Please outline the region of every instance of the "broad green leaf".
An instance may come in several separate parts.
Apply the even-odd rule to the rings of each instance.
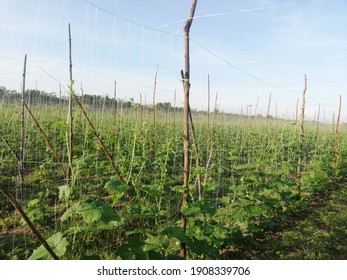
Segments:
[[[142,250],[146,252],[153,250],[154,251],[162,249],[165,247],[163,243],[163,238],[156,237],[158,238],[152,238],[149,242],[142,246]]]
[[[84,221],[89,224],[98,221],[105,223],[116,220],[119,220],[119,216],[115,213],[112,207],[111,207],[103,201],[97,200],[90,202],[81,203],[78,208],[78,213],[82,215]]]
[[[194,253],[201,257],[207,258],[211,258],[215,259],[218,258],[219,254],[219,253],[218,249],[209,244],[206,240],[200,240],[194,237],[192,237],[188,244],[187,243],[189,249]]]
[[[219,202],[224,204],[227,205],[231,203],[232,199],[230,196],[224,196],[219,198]]]
[[[80,205],[80,203],[78,202],[74,204],[70,207],[70,208],[66,210],[64,214],[60,217],[61,221],[65,221],[65,220],[73,215],[78,214],[78,209]]]
[[[184,214],[188,216],[197,214],[201,213],[201,210],[199,206],[197,205],[187,205],[183,207],[181,208],[183,209],[181,209]]]
[[[66,127],[66,123],[63,121],[59,121],[54,123],[50,126],[53,128],[64,127]]]
[[[140,260],[144,260],[148,259],[148,254],[141,247],[145,244],[139,237],[133,236],[129,237],[128,238],[127,243],[120,245],[117,250],[117,254],[121,259],[126,260],[133,260],[137,259]]]
[[[66,251],[66,248],[69,244],[69,242],[64,238],[62,233],[58,232],[47,239],[47,242],[52,249],[58,257],[60,257],[64,255]],[[30,257],[29,256],[29,260],[49,260],[53,259],[52,257],[45,248],[41,245],[36,249],[34,251]]]
[[[218,186],[217,184],[213,183],[205,183],[207,184],[203,184],[203,188],[204,192],[210,192],[215,191]]]
[[[70,217],[74,215],[82,215],[84,221],[88,224],[98,221],[102,222],[105,224],[115,221],[119,221],[120,217],[114,212],[113,208],[104,202],[99,200],[88,202],[79,202],[74,204],[62,215],[61,220],[63,221]]]
[[[186,191],[186,187],[181,185],[176,186],[172,187],[172,190],[178,192],[182,193]]]
[[[159,185],[144,185],[140,187],[141,190],[155,197],[161,197],[165,192],[163,186]]]
[[[244,219],[244,215],[240,212],[236,211],[233,211],[231,215],[232,220],[235,221],[242,221]]]
[[[183,213],[184,213],[189,216],[189,215],[193,215],[201,213],[202,214],[207,214],[214,215],[216,211],[216,205],[210,202],[198,201],[194,203],[193,203],[182,208]]]
[[[27,207],[30,208],[36,207],[40,205],[39,204],[43,201],[39,198],[35,198],[37,199],[34,199],[28,202],[28,203]]]
[[[62,185],[58,187],[59,191],[59,199],[61,200],[63,199],[68,200],[71,194],[71,187],[68,185]]]
[[[109,181],[105,184],[105,188],[106,188],[111,191],[115,192],[119,192],[121,193],[126,191],[130,189],[130,187],[126,184],[118,180],[111,180],[113,181]]]
[[[175,238],[181,242],[187,242],[188,240],[188,239],[185,234],[183,230],[183,229],[176,227],[169,227],[162,231],[163,236],[164,235],[167,235],[168,238]]]
[[[202,201],[198,201],[197,204],[199,205],[202,212],[202,213],[207,214],[214,215],[216,211],[216,205],[214,203],[210,202]]]

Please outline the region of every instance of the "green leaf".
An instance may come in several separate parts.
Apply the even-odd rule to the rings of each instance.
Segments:
[[[144,185],[140,187],[141,190],[155,197],[161,197],[165,192],[163,186],[159,185]]]
[[[58,232],[46,240],[48,244],[52,249],[58,257],[60,257],[64,255],[66,251],[66,248],[69,244],[69,242],[64,238],[62,233]],[[41,245],[36,249],[34,251],[30,257],[29,256],[29,260],[49,260],[53,259],[52,257],[45,248]]]
[[[213,183],[205,183],[207,184],[203,184],[203,188],[204,192],[210,192],[215,191],[218,186],[217,184]]]
[[[97,200],[90,202],[81,203],[78,208],[78,213],[82,215],[84,221],[88,224],[92,223],[96,221],[100,221],[104,223],[108,223],[111,221],[118,220],[120,219],[118,215],[114,212],[113,208],[111,207],[103,201]]]
[[[178,192],[182,193],[186,191],[186,187],[181,185],[176,186],[172,187],[172,190]]]
[[[243,213],[235,211],[233,211],[231,215],[232,220],[235,221],[241,221],[245,218],[244,217]]]
[[[148,254],[142,248],[145,244],[139,237],[135,236],[129,236],[126,244],[123,244],[117,248],[117,254],[121,259],[126,260],[133,260],[137,259],[140,260],[144,260],[148,259]]]
[[[142,250],[146,252],[150,251],[154,251],[158,250],[163,249],[164,245],[163,243],[163,239],[159,237],[155,238],[152,238],[149,242],[142,246]]]
[[[196,202],[200,205],[200,208],[203,213],[206,214],[214,215],[216,211],[216,207],[214,203],[210,202],[200,201]]]
[[[72,189],[71,188],[69,185],[63,185],[58,187],[59,191],[59,199],[61,200],[63,199],[68,200],[71,194]]]
[[[74,204],[62,215],[61,220],[63,221],[72,216],[77,214],[82,215],[84,221],[88,224],[99,221],[105,224],[116,221],[120,221],[120,217],[114,212],[113,208],[103,201],[99,200],[88,202],[79,202]]]
[[[34,199],[28,202],[28,203],[27,207],[30,208],[36,207],[39,206],[42,201],[40,198],[35,198],[37,199]]]
[[[78,202],[74,204],[70,207],[70,208],[66,210],[64,214],[63,214],[60,219],[62,220],[60,221],[64,221],[68,218],[76,214],[78,214],[78,209],[80,205],[80,203]]]
[[[188,240],[188,239],[185,234],[183,230],[183,229],[176,227],[171,227],[164,229],[162,232],[163,235],[167,235],[168,238],[175,238],[181,242],[187,242]]]
[[[130,187],[126,184],[118,180],[113,180],[111,181],[110,181],[105,184],[105,188],[113,192],[117,192],[122,193],[130,189]]]
[[[197,214],[201,213],[201,210],[199,206],[197,205],[187,205],[183,207],[182,208],[182,212],[186,215],[188,216]]]
[[[219,253],[218,249],[209,244],[206,240],[200,240],[194,237],[192,237],[188,244],[187,243],[189,249],[194,253],[201,257],[206,258],[206,257],[210,258],[217,259],[219,255]]]
[[[53,128],[55,128],[62,127],[60,128],[66,127],[66,123],[63,121],[59,121],[54,123],[50,126]]]
[[[184,213],[189,216],[189,215],[202,214],[207,214],[214,215],[216,211],[216,207],[214,203],[201,201],[196,201],[198,202],[193,203],[182,208],[183,213]]]
[[[230,196],[224,196],[219,198],[219,202],[226,205],[230,204],[232,199]]]

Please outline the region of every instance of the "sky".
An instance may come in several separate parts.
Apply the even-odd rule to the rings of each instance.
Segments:
[[[217,103],[218,109],[226,112],[250,114],[266,114],[270,93],[271,97],[270,114],[282,117],[294,117],[298,98],[300,106],[305,73],[308,81],[307,90],[306,114],[309,119],[317,118],[320,105],[320,120],[330,120],[338,108],[339,96],[342,95],[342,121],[347,122],[346,100],[347,96],[347,0],[198,0],[195,17],[191,29],[191,108],[206,110],[208,101],[207,78],[209,74],[211,87],[211,104]],[[68,23],[70,23],[72,36],[72,51],[74,87],[77,94],[84,93],[113,96],[115,79],[117,83],[117,98],[139,101],[140,95],[147,104],[151,104],[156,70],[158,66],[156,102],[175,102],[177,107],[183,104],[183,89],[179,74],[184,65],[183,27],[191,6],[192,0],[0,0],[0,85],[10,89],[20,90],[23,71],[24,55],[28,54],[26,88],[43,90],[58,93],[61,83],[63,96],[69,83],[68,38]]]

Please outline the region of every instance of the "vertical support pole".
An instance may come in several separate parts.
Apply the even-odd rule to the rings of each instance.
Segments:
[[[19,166],[20,176],[20,192],[23,200],[25,199],[24,182],[24,167],[25,147],[25,113],[24,115],[25,107],[25,95],[26,75],[26,71],[27,55],[25,55],[24,60],[23,78],[22,85],[21,106],[21,137],[20,158]],[[16,189],[16,197],[18,197],[18,192]]]
[[[181,73],[183,83],[184,93],[184,102],[183,121],[184,127],[183,131],[184,153],[184,178],[183,178],[185,190],[182,196],[182,207],[186,206],[189,190],[189,133],[189,107],[190,77],[190,44],[189,35],[194,16],[197,3],[197,0],[192,0],[192,4],[188,20],[185,22],[184,29],[184,39],[185,61],[185,71],[182,70]],[[181,222],[181,226],[185,234],[187,225],[187,220],[186,215],[182,211]],[[186,242],[181,242],[180,252],[180,256],[184,259],[186,259]]]
[[[113,120],[114,126],[116,121],[117,105],[117,100],[116,102],[117,94],[117,83],[115,79],[114,84],[114,95],[113,100],[114,98],[113,105]]]
[[[142,95],[140,92],[140,108],[139,106],[140,113],[139,111],[140,115],[140,130],[142,130],[143,124],[143,108],[142,99]]]
[[[67,172],[67,182],[70,183],[72,174],[72,167],[73,147],[73,112],[72,108],[73,100],[72,100],[74,92],[73,91],[73,86],[74,82],[72,76],[72,51],[71,34],[70,23],[68,24],[69,40],[69,68],[70,76],[69,95],[68,116],[68,156],[69,164]]]
[[[307,87],[307,77],[305,73],[304,80],[304,89],[302,95],[302,103],[301,114],[300,133],[300,137],[299,152],[299,156],[297,170],[297,185],[298,197],[300,200],[301,194],[301,175],[303,158],[304,138],[304,128],[305,108],[305,99]]]
[[[270,115],[270,111],[271,101],[271,92],[270,92],[268,104],[267,111],[267,117],[266,115],[267,119],[269,119]]]
[[[337,174],[337,165],[339,154],[339,126],[341,111],[342,97],[340,94],[339,102],[339,106],[337,118],[335,130],[335,141],[334,156],[333,167],[335,171],[335,177]]]
[[[152,102],[152,111],[153,125],[152,130],[153,128],[152,135],[152,145],[151,147],[152,157],[155,157],[155,142],[156,134],[155,136],[156,124],[156,106],[155,101],[156,91],[157,77],[159,65],[157,65],[157,67],[154,80],[154,88]]]

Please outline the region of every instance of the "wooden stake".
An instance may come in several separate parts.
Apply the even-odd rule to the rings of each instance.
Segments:
[[[157,76],[159,65],[157,65],[157,67],[154,80],[154,87],[152,103],[152,114],[153,120],[152,143],[151,149],[152,155],[152,157],[155,157],[155,142],[156,134],[155,136],[156,124],[156,107],[155,100],[156,92]]]
[[[337,165],[339,154],[339,126],[341,111],[342,97],[340,94],[339,102],[339,106],[337,118],[335,130],[335,143],[334,156],[333,167],[335,171],[335,175],[337,175]]]
[[[68,118],[68,156],[69,164],[67,172],[67,180],[68,184],[71,180],[72,172],[72,167],[73,147],[73,115],[72,106],[73,104],[72,99],[74,95],[73,88],[72,68],[72,51],[71,34],[70,23],[68,24],[69,40],[69,66],[70,78],[69,93],[69,97]]]
[[[142,99],[142,95],[140,92],[140,130],[142,130],[143,122],[143,108]]]
[[[300,137],[299,152],[299,156],[297,170],[297,185],[298,197],[300,200],[301,194],[301,176],[303,157],[304,137],[304,128],[305,108],[305,98],[307,87],[307,77],[305,73],[304,80],[304,88],[302,96],[302,105],[301,114],[300,133]]]
[[[25,147],[25,120],[24,109],[25,99],[24,94],[25,96],[26,70],[27,56],[26,54],[24,59],[23,80],[22,88],[21,105],[21,136],[20,157],[19,167],[20,173],[20,190],[22,197],[23,201],[25,199],[24,186],[24,167]],[[18,193],[16,193],[17,197]]]
[[[117,94],[117,83],[115,79],[114,84],[114,95],[113,110],[113,120],[114,126],[116,121],[117,105],[117,100],[116,102]]]
[[[174,96],[173,111],[174,114],[173,119],[173,123],[174,127],[175,139],[176,137],[176,88],[174,92]]]
[[[271,92],[270,92],[268,104],[267,111],[267,118],[268,120],[270,116],[270,112],[271,100]]]
[[[28,106],[24,103],[25,108],[28,112],[34,122],[40,131],[45,140],[48,147],[49,147],[57,161],[64,174],[65,178],[67,176],[67,172],[64,167],[60,158],[53,146],[49,140],[47,136],[43,130],[35,117]]]
[[[93,124],[89,118],[82,104],[76,95],[73,95],[77,103],[86,119],[91,130],[98,141],[104,152],[106,156],[110,162],[116,174],[119,181],[123,181],[123,177],[121,176],[119,171],[115,163],[114,162],[112,157],[108,151],[100,137],[95,128]]]
[[[315,140],[317,140],[318,136],[319,125],[320,117],[320,104],[319,102],[317,117],[316,127],[315,136]]]
[[[206,164],[207,162],[209,157],[209,153],[211,144],[210,133],[210,77],[208,73],[208,100],[207,117],[207,139],[206,148],[207,146],[206,153]]]
[[[210,93],[210,77],[208,73],[208,99],[207,118],[207,134],[206,153],[205,171],[204,182],[204,186],[207,182],[208,174],[208,170],[210,161],[212,154],[212,144],[211,133],[210,114],[210,100],[211,102]]]
[[[191,112],[190,105],[189,107],[189,115],[190,125],[192,133],[192,139],[195,155],[196,167],[199,168],[200,168],[200,162],[198,146],[196,142],[196,138],[194,125]],[[201,200],[202,198],[202,191],[201,178],[200,171],[197,176],[198,192],[198,199]]]
[[[0,137],[8,147],[19,163],[21,161],[20,157],[17,153],[13,148],[9,142],[1,135],[0,136]]]
[[[7,198],[11,203],[15,209],[21,216],[28,225],[33,233],[37,238],[39,241],[45,248],[55,260],[59,260],[59,258],[54,252],[48,244],[47,242],[33,224],[25,213],[22,208],[18,202],[6,189],[1,186],[0,187],[0,192],[2,192]]]
[[[185,190],[182,196],[182,207],[186,206],[189,190],[189,133],[189,103],[190,81],[190,64],[189,35],[194,16],[197,3],[197,0],[192,0],[192,4],[188,20],[185,22],[184,29],[184,38],[185,60],[185,68],[184,73],[182,69],[181,74],[183,83],[184,93],[184,106],[183,117],[184,129],[183,133],[184,151],[184,178],[183,178]],[[181,222],[181,226],[185,234],[187,225],[187,220],[186,216],[182,211]],[[184,259],[186,259],[186,243],[181,241],[180,256]]]
[[[296,119],[295,123],[296,123],[295,129],[297,129],[299,125],[299,114],[298,116],[299,112],[298,114],[299,108],[299,98],[298,96],[296,103]]]

